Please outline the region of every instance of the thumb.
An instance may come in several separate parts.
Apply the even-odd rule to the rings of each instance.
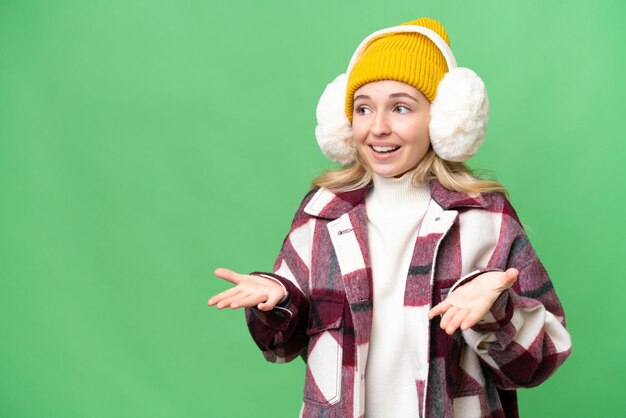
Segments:
[[[234,284],[238,284],[243,280],[242,275],[231,270],[224,268],[218,268],[214,270],[214,275],[229,282]]]
[[[510,268],[505,271],[505,277],[504,279],[506,288],[510,287],[514,284],[517,279],[519,275],[519,271],[514,268]]]

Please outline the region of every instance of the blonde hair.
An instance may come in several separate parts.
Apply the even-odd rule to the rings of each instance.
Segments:
[[[434,179],[438,180],[446,189],[457,192],[461,192],[472,195],[491,192],[500,192],[508,198],[508,192],[504,186],[495,180],[479,178],[472,169],[462,162],[453,162],[441,159],[431,147],[427,153],[415,168],[415,172],[412,181],[414,185],[427,182]],[[313,179],[312,186],[323,187],[335,193],[351,191],[369,186],[372,182],[371,172],[358,153],[356,161],[339,169],[326,171]]]

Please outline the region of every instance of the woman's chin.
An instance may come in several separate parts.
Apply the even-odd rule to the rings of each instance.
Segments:
[[[387,167],[383,168],[375,167],[371,170],[380,177],[389,178],[398,178],[405,174],[405,173],[409,171],[401,168],[391,168]]]

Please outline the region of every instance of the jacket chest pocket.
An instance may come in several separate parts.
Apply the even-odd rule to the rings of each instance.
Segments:
[[[336,404],[341,399],[342,356],[343,352],[342,343],[343,336],[342,319],[344,305],[342,300],[319,297],[310,299],[309,325],[307,331],[309,338],[308,353],[306,371],[306,378],[304,390],[304,401],[310,403],[321,406],[328,406]]]

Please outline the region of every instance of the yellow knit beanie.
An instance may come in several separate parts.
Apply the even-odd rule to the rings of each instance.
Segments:
[[[394,80],[403,82],[413,86],[422,92],[431,102],[435,99],[438,85],[448,70],[446,60],[438,47],[424,35],[416,33],[393,33],[377,39],[370,44],[354,66],[349,75],[345,103],[345,112],[348,119],[352,122],[353,106],[353,97],[356,90],[367,83],[382,80]],[[413,25],[422,26],[434,31],[450,45],[448,35],[441,23],[431,18],[420,18],[402,25]]]

